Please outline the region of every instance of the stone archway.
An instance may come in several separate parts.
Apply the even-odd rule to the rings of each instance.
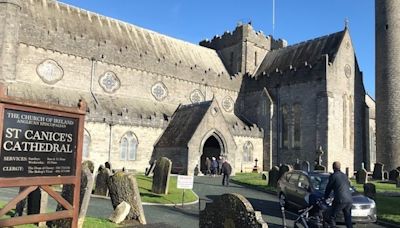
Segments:
[[[205,140],[203,145],[202,148],[202,154],[200,158],[200,170],[205,174],[207,170],[206,163],[206,158],[212,159],[214,156],[217,160],[219,156],[220,156],[224,154],[224,144],[221,138],[215,133],[213,133]]]

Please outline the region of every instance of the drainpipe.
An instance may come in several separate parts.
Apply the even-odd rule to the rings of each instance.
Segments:
[[[112,124],[111,122],[107,125],[109,125],[109,149],[108,158],[108,162],[112,163],[111,162],[111,153],[112,137]]]
[[[90,87],[90,91],[91,95],[94,100],[96,104],[100,104],[99,103],[93,91],[93,80],[95,76],[95,67],[96,61],[95,57],[92,57],[91,60],[91,74]]]

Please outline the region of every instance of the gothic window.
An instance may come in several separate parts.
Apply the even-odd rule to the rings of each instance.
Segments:
[[[243,161],[246,162],[251,162],[253,159],[253,152],[254,148],[252,143],[249,141],[248,141],[244,143],[243,148]]]
[[[293,134],[294,144],[294,148],[300,148],[301,146],[301,117],[302,113],[301,106],[300,104],[295,104],[293,107],[293,124],[294,122],[293,129]]]
[[[127,132],[122,138],[120,144],[120,160],[136,160],[136,155],[137,151],[138,143],[136,136],[131,132]]]
[[[85,129],[84,133],[83,146],[82,157],[85,158],[89,158],[89,148],[91,140],[91,139],[90,135],[86,129]]]
[[[283,105],[281,109],[281,146],[284,148],[288,148],[289,146],[289,109],[287,105]]]

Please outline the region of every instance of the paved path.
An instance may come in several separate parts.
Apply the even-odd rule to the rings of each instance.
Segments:
[[[232,184],[228,187],[221,186],[221,177],[206,177],[195,177],[194,190],[200,197],[200,204],[187,205],[182,208],[180,205],[174,206],[164,206],[144,205],[144,209],[147,222],[152,224],[157,223],[165,223],[177,228],[193,228],[198,227],[199,215],[199,205],[202,211],[205,206],[206,201],[210,201],[222,194],[227,193],[238,193],[246,197],[253,206],[255,210],[261,211],[264,219],[268,224],[270,228],[281,227],[282,222],[280,209],[276,196],[244,187],[236,184]],[[88,216],[107,218],[113,211],[111,203],[108,199],[104,199],[92,197],[88,210]],[[17,193],[17,189],[2,189],[0,192],[0,200],[8,200]],[[289,227],[292,227],[294,217],[293,213],[286,213]],[[367,225],[359,225],[355,227],[363,227],[374,228],[383,227],[373,224],[369,224]],[[55,208],[55,203],[51,201],[49,207]]]

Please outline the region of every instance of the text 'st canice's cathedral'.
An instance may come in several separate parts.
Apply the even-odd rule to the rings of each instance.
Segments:
[[[266,170],[277,164],[307,161],[314,165],[317,150],[320,146],[324,152],[322,159],[323,165],[330,167],[333,161],[341,161],[343,169],[359,169],[364,161],[367,170],[375,160],[375,102],[366,93],[348,27],[341,31],[289,46],[285,40],[274,38],[255,31],[250,24],[239,24],[233,32],[228,32],[196,45],[52,0],[2,0],[0,4],[0,81],[7,87],[7,95],[36,101],[75,107],[79,99],[85,100],[88,105],[86,118],[83,154],[85,160],[92,160],[97,166],[108,161],[117,169],[144,171],[151,161],[163,156],[172,160],[172,172],[192,174],[196,166],[203,170],[205,158],[225,156],[231,164],[235,172],[252,170],[257,158],[259,168]]]

